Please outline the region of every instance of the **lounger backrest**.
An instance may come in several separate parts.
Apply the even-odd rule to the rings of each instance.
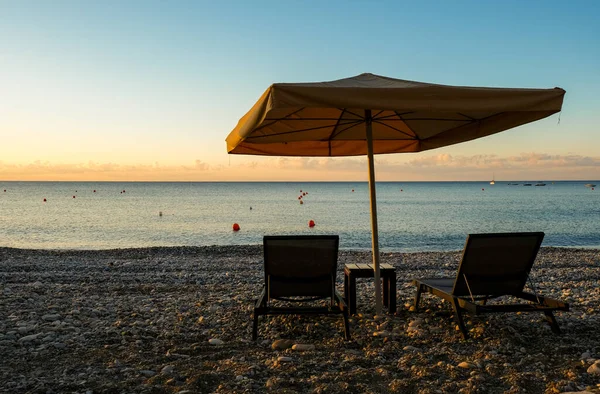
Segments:
[[[519,294],[525,286],[529,273],[534,262],[544,236],[544,232],[533,232],[529,233],[472,234],[467,237],[467,239],[453,289],[453,294],[458,296],[483,295],[498,296],[502,295]]]
[[[264,236],[264,257],[265,279],[269,298],[301,296],[314,297],[333,297],[337,264],[339,236],[335,235],[323,235],[311,236]]]

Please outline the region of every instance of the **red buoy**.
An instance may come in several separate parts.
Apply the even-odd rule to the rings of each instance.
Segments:
[[[125,193],[127,191],[123,190],[122,192]]]
[[[314,220],[310,220],[308,223],[309,227],[311,228],[315,227],[315,223]]]
[[[77,196],[73,196],[73,199],[77,198],[75,197]]]
[[[95,193],[96,191],[94,188],[93,192]]]
[[[46,202],[48,200],[45,198],[44,197],[43,202]]]
[[[484,191],[486,189],[482,188],[481,190]]]
[[[356,190],[352,189],[352,193],[353,192]]]
[[[240,227],[238,223],[234,223],[232,228],[234,232],[235,231],[236,232],[240,230]]]
[[[301,199],[300,202],[301,206],[303,203],[303,201]]]
[[[403,189],[399,190],[402,192],[403,192]]]

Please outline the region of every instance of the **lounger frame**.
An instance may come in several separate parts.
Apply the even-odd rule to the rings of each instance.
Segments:
[[[337,268],[337,259],[339,243],[339,235],[304,235],[302,236],[265,236],[263,242],[264,247],[265,285],[254,305],[252,339],[256,341],[258,334],[258,321],[260,315],[320,315],[341,314],[343,318],[345,339],[350,341],[350,334],[347,305],[344,299],[335,288]],[[314,302],[323,299],[329,300],[327,306],[312,305],[304,306],[277,306],[275,301],[284,301],[298,303]]]
[[[414,302],[414,310],[418,311],[420,301],[422,293],[429,293],[448,301],[452,307],[456,322],[464,338],[469,338],[462,314],[466,312],[477,315],[488,313],[513,312],[539,312],[544,313],[546,320],[554,333],[560,334],[560,329],[552,312],[557,311],[569,311],[569,304],[554,299],[523,291],[525,284],[542,242],[544,233],[510,233],[470,234],[467,239],[456,278],[422,279],[413,279],[413,284],[417,286]],[[486,267],[480,264],[482,275],[477,275],[477,261],[469,260],[469,253],[474,244],[489,242],[496,243],[494,253],[500,250],[503,242],[507,250],[515,243],[523,243],[523,249],[528,255],[523,256],[522,267],[517,264],[512,267],[513,271],[506,274],[485,275]],[[503,296],[510,296],[529,302],[525,303],[497,304],[488,304],[486,301]],[[476,252],[479,259],[485,256],[485,250]],[[464,265],[470,265],[470,271],[469,275],[464,271],[469,271]],[[499,261],[496,255],[489,260]],[[531,245],[527,246],[530,241]]]

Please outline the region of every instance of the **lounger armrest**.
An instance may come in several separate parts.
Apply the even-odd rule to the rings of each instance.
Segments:
[[[264,306],[266,302],[266,289],[264,286],[262,291],[260,295],[255,304],[255,308],[260,308]]]

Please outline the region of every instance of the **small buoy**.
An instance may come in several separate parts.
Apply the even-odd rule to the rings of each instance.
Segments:
[[[46,202],[48,200],[45,198],[44,197],[43,202]]]
[[[352,193],[353,192],[356,190],[352,189]]]
[[[125,193],[127,191],[123,190],[122,193]]]
[[[159,216],[162,217],[163,215],[162,211],[159,211]]]
[[[399,190],[402,192],[403,192],[403,189]]]
[[[238,223],[234,223],[232,228],[234,232],[235,231],[236,232],[240,230],[240,227]]]
[[[314,220],[310,220],[308,223],[308,224],[310,228],[315,227],[315,223]]]
[[[301,206],[303,203],[303,201],[301,199],[300,202]]]
[[[95,193],[96,191],[94,188],[93,192]]]
[[[305,196],[306,194],[306,192],[305,192],[301,195]]]
[[[300,193],[302,193],[302,190],[300,190]]]
[[[73,196],[73,199],[77,198],[75,197],[77,196]]]
[[[486,189],[482,188],[481,190],[484,191]]]
[[[298,200],[301,200],[302,198],[302,196],[300,196],[299,195]]]
[[[251,205],[249,209],[252,210],[252,209]]]

